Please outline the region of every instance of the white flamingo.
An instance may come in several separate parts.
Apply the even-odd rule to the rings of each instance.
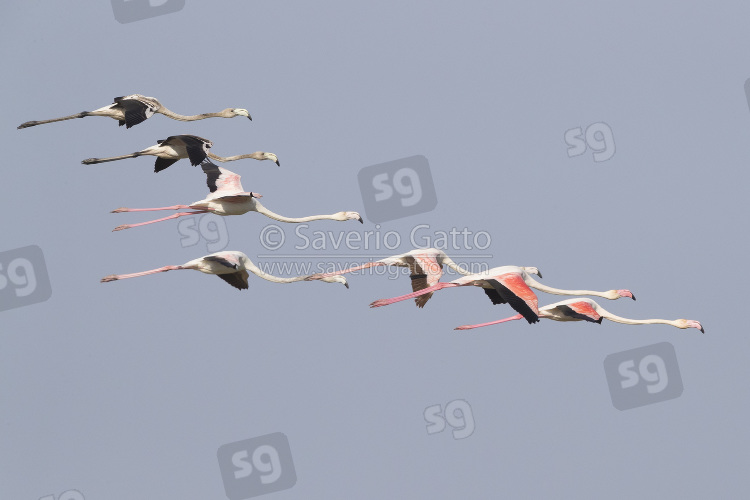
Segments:
[[[189,215],[204,213],[212,213],[223,216],[234,215],[240,215],[252,211],[258,212],[277,221],[295,223],[325,219],[341,221],[350,220],[358,220],[362,223],[362,218],[358,212],[339,212],[329,215],[318,215],[299,218],[293,218],[285,217],[270,211],[257,200],[261,195],[257,193],[244,191],[240,181],[241,176],[216,165],[206,160],[200,165],[207,176],[207,182],[210,192],[206,198],[188,205],[175,205],[166,207],[138,209],[118,208],[111,213],[150,211],[167,210],[194,210],[190,212],[180,212],[163,218],[135,224],[120,225],[113,230],[117,231]]]
[[[211,254],[189,261],[182,265],[172,265],[137,273],[117,275],[109,275],[101,279],[102,283],[123,279],[143,276],[167,271],[189,269],[216,275],[237,289],[248,289],[248,283],[249,271],[266,280],[278,283],[290,283],[300,281],[311,281],[318,280],[330,283],[343,283],[348,289],[348,284],[344,276],[336,276],[324,278],[315,278],[311,275],[288,278],[281,278],[266,273],[256,266],[244,253],[237,251],[223,251]]]
[[[539,308],[539,317],[559,321],[586,321],[600,324],[604,318],[614,322],[632,325],[657,324],[666,324],[682,329],[695,328],[704,333],[704,329],[699,321],[683,319],[672,320],[656,319],[635,320],[619,317],[605,310],[594,301],[586,298],[572,298]],[[519,314],[503,319],[479,324],[458,326],[455,330],[464,330],[477,328],[520,319],[524,316]]]
[[[531,278],[530,273],[541,277],[539,270],[534,267],[502,266],[480,273],[465,276],[449,282],[440,282],[413,293],[393,298],[377,300],[371,303],[369,307],[380,307],[419,296],[427,293],[431,293],[444,288],[468,286],[477,286],[483,289],[494,305],[507,303],[530,323],[538,322],[538,299],[530,287],[536,288],[549,293],[553,293],[563,295],[578,294],[582,291],[570,291],[552,288],[542,285]],[[622,297],[635,298],[629,290],[623,289],[604,292],[585,291],[589,294],[615,299]]]
[[[213,145],[211,140],[192,135],[176,135],[157,141],[157,145],[129,154],[105,158],[91,158],[83,160],[82,164],[95,164],[148,155],[157,157],[154,171],[159,172],[167,168],[180,159],[188,158],[193,166],[200,164],[208,157],[223,162],[248,158],[259,160],[270,160],[280,166],[279,160],[275,154],[260,151],[248,154],[225,157],[218,156],[208,151]]]
[[[413,293],[438,283],[443,274],[443,267],[446,266],[459,274],[466,275],[473,274],[458,265],[440,249],[432,248],[425,249],[415,249],[408,252],[346,269],[337,272],[323,273],[316,275],[322,277],[343,274],[378,266],[393,266],[409,268],[412,288]],[[432,293],[426,293],[415,298],[416,307],[422,308],[432,296]]]
[[[26,128],[43,124],[62,121],[90,116],[101,116],[108,117],[118,120],[120,126],[124,125],[129,128],[139,124],[157,113],[179,121],[192,121],[215,117],[231,118],[238,116],[244,116],[252,120],[247,110],[242,108],[227,108],[219,112],[187,116],[177,114],[164,107],[156,98],[136,94],[114,98],[114,103],[92,111],[85,111],[64,117],[39,121],[29,121],[19,125],[18,129]]]

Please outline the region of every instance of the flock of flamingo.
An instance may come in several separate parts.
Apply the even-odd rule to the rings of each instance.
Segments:
[[[536,267],[500,266],[481,273],[470,273],[459,266],[441,250],[433,248],[419,249],[339,271],[284,278],[265,273],[240,251],[221,251],[192,260],[180,265],[171,265],[136,273],[105,276],[101,283],[175,270],[189,269],[216,275],[237,289],[248,289],[249,272],[269,281],[280,283],[303,281],[319,281],[349,285],[344,274],[376,266],[396,266],[409,268],[412,292],[401,296],[373,301],[369,306],[375,308],[414,298],[417,307],[423,308],[435,292],[442,289],[469,286],[482,288],[492,304],[507,304],[518,313],[503,319],[477,324],[458,326],[455,330],[467,330],[522,319],[532,324],[543,318],[559,321],[586,321],[601,324],[603,319],[630,325],[667,324],[681,329],[695,328],[705,333],[700,321],[682,319],[672,320],[654,319],[636,320],[615,316],[589,298],[573,298],[540,307],[534,290],[557,295],[588,295],[614,300],[625,297],[635,300],[635,296],[628,289],[615,289],[604,292],[585,290],[566,290],[549,287],[538,282],[530,275],[542,276]],[[194,214],[212,213],[223,216],[241,215],[253,210],[279,222],[296,223],[325,219],[339,221],[354,220],[363,221],[359,213],[350,211],[296,218],[282,216],[267,209],[258,200],[263,195],[243,190],[239,175],[213,163],[211,159],[223,162],[245,159],[270,160],[280,167],[276,154],[260,151],[236,156],[222,157],[211,152],[212,141],[193,135],[174,135],[158,141],[156,145],[128,154],[111,157],[86,159],[81,162],[88,165],[144,156],[156,156],[154,172],[160,172],[181,159],[187,158],[193,166],[201,165],[209,191],[208,197],[188,205],[177,205],[155,208],[118,208],[111,213],[171,210],[180,211],[169,216],[144,222],[117,226],[113,232]],[[98,109],[48,120],[24,122],[18,129],[89,116],[111,117],[130,129],[157,113],[179,121],[194,121],[214,117],[230,118],[242,116],[252,120],[247,110],[242,108],[228,108],[218,112],[186,116],[175,113],[166,108],[155,98],[135,94],[116,98],[113,103]],[[450,282],[440,282],[445,266],[463,276]]]

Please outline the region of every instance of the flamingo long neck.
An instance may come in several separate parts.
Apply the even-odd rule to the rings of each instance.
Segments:
[[[226,162],[238,160],[247,158],[258,159],[262,159],[257,153],[253,153],[226,157],[222,157],[214,154],[209,151],[206,155],[215,160],[222,162]]]
[[[586,290],[566,290],[549,287],[538,282],[532,278],[527,273],[525,280],[528,286],[547,293],[559,295],[582,295],[595,296],[605,298],[611,298],[607,292],[602,292]]]
[[[217,117],[224,117],[224,114],[222,112],[214,113],[207,113],[195,115],[189,115],[189,116],[177,114],[166,108],[162,106],[157,112],[166,116],[173,119],[181,121],[192,121],[201,120],[206,118]]]
[[[250,260],[246,260],[244,265],[246,269],[259,277],[272,282],[279,283],[290,283],[305,280],[309,276],[300,276],[288,278],[283,278],[272,275],[267,273],[263,271],[252,262]]]
[[[617,316],[604,310],[600,307],[597,311],[600,315],[609,320],[614,322],[631,325],[660,324],[665,324],[677,327],[679,328],[678,321],[674,320],[656,319],[648,319],[638,320],[625,318]]]
[[[470,271],[463,269],[459,266],[450,258],[446,256],[442,256],[442,263],[450,268],[456,272],[465,276],[472,274]]]
[[[339,220],[333,215],[317,215],[298,218],[292,218],[283,216],[275,213],[269,210],[256,200],[255,200],[255,211],[267,216],[268,217],[281,222],[296,223],[300,223],[309,221],[326,219]]]
[[[375,266],[386,265],[385,263],[374,261],[376,262],[370,262],[360,265],[345,269],[339,272],[333,273],[326,273],[325,275],[331,276],[336,275],[353,272]]]

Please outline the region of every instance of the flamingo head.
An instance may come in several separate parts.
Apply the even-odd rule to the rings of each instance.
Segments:
[[[679,319],[677,321],[677,327],[682,329],[691,328],[695,328],[701,331],[701,333],[705,333],[704,329],[700,322],[695,320]]]
[[[336,275],[332,276],[324,276],[320,278],[318,278],[322,281],[329,283],[342,283],[348,290],[349,286],[348,283],[345,277],[340,275]]]
[[[609,290],[606,294],[606,298],[613,300],[625,297],[630,299],[636,300],[635,296],[630,290],[624,289],[619,289],[617,290]]]
[[[231,108],[228,110],[230,115],[237,116],[243,116],[248,117],[252,122],[252,119],[247,110],[243,108]]]
[[[358,212],[353,212],[339,212],[334,215],[336,220],[344,221],[347,220],[357,220],[361,223],[363,223],[363,220],[361,216]]]
[[[528,274],[532,274],[536,275],[540,278],[542,278],[542,274],[541,273],[536,267],[523,267],[523,268]]]
[[[275,154],[266,152],[259,152],[254,154],[258,155],[258,159],[263,160],[270,160],[274,162],[277,166],[281,166],[277,156]]]

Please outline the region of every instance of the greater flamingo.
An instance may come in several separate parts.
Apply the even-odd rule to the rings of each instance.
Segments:
[[[91,111],[87,111],[59,118],[39,121],[31,121],[21,124],[16,128],[21,129],[43,124],[91,116],[101,116],[108,117],[118,120],[120,126],[125,125],[130,128],[144,121],[157,113],[179,121],[193,121],[213,117],[231,118],[238,116],[244,116],[252,120],[247,110],[242,108],[228,108],[216,113],[206,113],[197,115],[187,116],[177,114],[164,107],[156,98],[136,94],[114,98],[114,102],[107,106]]]
[[[200,165],[207,176],[207,182],[210,192],[206,198],[188,205],[177,205],[165,207],[140,209],[118,208],[111,213],[168,210],[194,210],[190,212],[180,212],[170,216],[146,222],[118,226],[113,231],[117,231],[193,214],[208,213],[208,212],[223,216],[244,214],[250,211],[254,211],[276,220],[284,222],[301,222],[324,219],[343,221],[353,219],[364,222],[358,212],[340,212],[330,215],[319,215],[300,218],[289,218],[273,213],[262,205],[257,199],[263,196],[257,193],[244,191],[240,181],[241,176],[214,164],[207,160]]]
[[[538,301],[536,296],[530,288],[531,287],[550,293],[565,295],[577,295],[583,291],[568,291],[549,287],[542,285],[530,277],[530,273],[541,277],[537,268],[531,267],[503,266],[491,269],[483,273],[472,274],[446,283],[438,283],[407,295],[388,299],[381,299],[371,303],[369,307],[380,307],[428,293],[434,292],[443,288],[463,286],[477,286],[483,288],[493,304],[500,304],[507,303],[524,317],[530,323],[538,322]],[[622,289],[605,292],[597,292],[585,291],[585,293],[614,299],[622,297],[635,298],[629,290]]]
[[[337,276],[322,278],[318,278],[311,275],[288,278],[281,278],[266,273],[256,266],[244,253],[237,251],[224,251],[211,254],[189,261],[182,265],[167,266],[147,271],[129,274],[115,275],[109,275],[101,279],[102,283],[123,279],[137,277],[174,270],[190,269],[199,271],[208,274],[216,275],[237,289],[248,289],[248,283],[249,271],[266,280],[278,283],[290,283],[300,281],[313,281],[318,280],[330,283],[342,283],[348,288],[348,284],[344,276]]]
[[[472,274],[459,266],[440,249],[432,248],[415,249],[408,252],[361,265],[352,267],[338,272],[322,273],[316,276],[324,277],[347,273],[378,266],[393,266],[409,268],[412,288],[413,293],[438,283],[443,274],[443,267],[446,266],[460,274],[465,275]],[[415,298],[416,307],[422,308],[431,297],[431,292]]]
[[[159,140],[156,145],[131,154],[105,158],[91,158],[83,160],[82,164],[95,164],[137,157],[146,155],[157,156],[154,172],[159,172],[167,168],[182,158],[188,158],[193,166],[200,164],[208,157],[224,162],[247,158],[259,160],[271,160],[280,166],[277,156],[273,153],[259,152],[228,157],[220,157],[208,151],[213,145],[211,140],[192,135],[175,135],[163,140]]]
[[[449,282],[440,282],[409,294],[393,298],[377,300],[371,303],[369,307],[379,307],[427,294],[444,288],[466,286],[477,286],[483,289],[494,305],[507,303],[530,323],[538,322],[538,299],[526,282],[529,273],[540,275],[539,270],[533,267],[503,266],[488,270],[487,272],[468,275]]]
[[[704,329],[699,321],[682,319],[672,320],[656,319],[636,320],[619,317],[605,310],[594,301],[586,298],[572,298],[539,308],[539,317],[560,321],[586,321],[600,324],[604,318],[614,322],[632,325],[653,324],[667,324],[682,329],[695,328],[704,333]],[[463,325],[454,329],[458,330],[464,330],[477,328],[520,319],[524,316],[520,314],[511,317],[494,321],[472,325]]]

